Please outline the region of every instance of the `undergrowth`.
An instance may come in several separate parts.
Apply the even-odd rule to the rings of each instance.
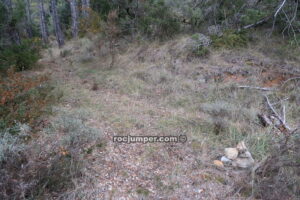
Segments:
[[[11,68],[7,73],[7,77],[2,77],[0,80],[0,124],[2,129],[4,128],[13,126],[16,123],[25,123],[31,126],[35,125],[37,121],[36,121],[42,114],[46,113],[49,104],[54,102],[58,97],[54,95],[50,92],[55,88],[49,84],[49,79],[45,76],[38,76],[28,77],[16,72]]]
[[[227,48],[231,48],[246,47],[249,40],[249,39],[246,34],[247,33],[241,32],[239,32],[231,30],[226,30],[221,36],[213,35],[212,38],[212,45],[217,48],[223,47]]]

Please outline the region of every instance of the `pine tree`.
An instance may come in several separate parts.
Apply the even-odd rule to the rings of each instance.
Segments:
[[[77,1],[75,0],[71,0],[69,1],[70,3],[71,12],[72,20],[72,34],[74,38],[77,38],[78,34],[78,14]]]
[[[40,28],[41,34],[43,41],[45,44],[48,43],[48,33],[47,26],[45,18],[45,15],[44,4],[43,0],[39,0],[39,5],[40,21]]]
[[[51,11],[53,23],[55,33],[56,37],[59,47],[62,47],[64,44],[64,37],[61,27],[59,18],[56,5],[56,0],[51,0]]]

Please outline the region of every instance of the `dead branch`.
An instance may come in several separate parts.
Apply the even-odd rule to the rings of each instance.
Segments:
[[[276,11],[274,15],[273,25],[272,28],[270,35],[272,34],[275,26],[276,19],[278,14],[281,10],[285,4],[286,2],[286,0],[283,0],[282,2]]]
[[[284,33],[287,28],[288,30],[288,34],[290,33],[290,29],[292,30],[294,38],[298,46],[297,36],[296,38],[296,33],[295,31],[292,22],[293,24],[293,19],[289,19],[289,18],[285,11],[284,10],[283,8],[282,10],[285,16],[287,21],[287,25],[284,29],[282,33]],[[297,4],[296,6],[298,6]]]
[[[263,87],[249,86],[238,86],[238,88],[242,88],[255,89],[265,91],[274,91],[278,89],[274,88],[269,88]]]
[[[285,108],[285,106],[284,104],[282,109],[283,121],[284,125],[286,122]]]
[[[258,26],[259,25],[266,23],[272,16],[271,15],[266,17],[265,17],[262,19],[252,24],[247,25],[242,27],[242,29],[247,29]]]
[[[278,14],[285,4],[286,2],[286,0],[283,0],[283,1],[279,7],[278,8],[274,15],[274,18],[276,18]]]
[[[268,95],[264,95],[264,96],[266,99],[268,105],[271,110],[277,119],[279,120],[281,124],[286,130],[291,131],[291,128],[285,123],[285,119],[284,121],[283,118],[279,115],[270,102],[268,97],[266,96]]]
[[[277,101],[279,102],[272,103],[273,106],[278,104],[282,104],[281,103],[290,99],[288,96],[287,98],[285,98],[281,100]]]

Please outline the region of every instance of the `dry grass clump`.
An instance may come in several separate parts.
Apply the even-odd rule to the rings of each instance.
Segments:
[[[0,199],[17,199],[44,198],[48,195],[59,197],[64,195],[67,191],[76,187],[75,183],[83,174],[83,170],[85,166],[83,156],[87,153],[87,149],[93,148],[97,144],[102,142],[101,137],[101,132],[97,129],[92,128],[86,125],[86,119],[79,115],[63,114],[58,119],[52,122],[50,127],[45,130],[45,135],[41,135],[39,139],[28,143],[24,143],[24,136],[30,132],[30,130],[25,130],[24,125],[19,127],[19,131],[13,135],[10,131],[1,132],[0,153],[0,171],[1,177],[0,182],[1,186]]]

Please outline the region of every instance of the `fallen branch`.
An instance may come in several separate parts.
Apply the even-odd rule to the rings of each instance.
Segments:
[[[282,118],[276,111],[270,102],[268,97],[266,96],[268,95],[264,95],[264,96],[266,99],[268,105],[271,110],[277,119],[279,120],[281,124],[286,130],[291,131],[291,128],[285,123],[285,119],[282,119]]]
[[[274,91],[278,89],[274,88],[269,88],[263,87],[249,86],[238,86],[238,88],[242,88],[255,89],[265,91]]]
[[[252,24],[247,25],[242,27],[242,29],[248,29],[254,27],[255,27],[262,24],[267,22],[272,16],[271,15],[266,17],[265,17],[262,19]]]

